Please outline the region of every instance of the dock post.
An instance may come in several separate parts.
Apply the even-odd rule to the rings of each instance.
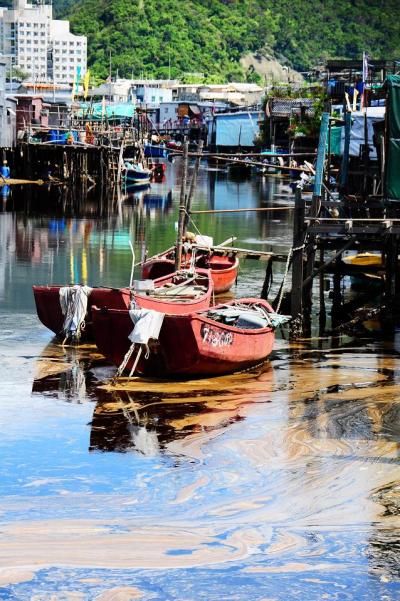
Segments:
[[[398,264],[397,266],[398,258],[398,243],[397,236],[393,235],[389,235],[386,245],[385,270],[385,294],[389,302],[391,302],[398,292]]]
[[[332,305],[331,308],[331,326],[333,330],[340,325],[341,321],[342,305],[341,282],[341,274],[337,265],[333,277]]]
[[[183,148],[183,157],[182,155],[183,169],[180,194],[179,214],[176,246],[175,267],[175,271],[179,271],[181,268],[181,263],[183,242],[182,238],[184,233],[184,224],[186,213],[186,191],[188,167],[188,154],[189,144],[187,140],[185,140]]]
[[[319,276],[319,335],[323,336],[325,330],[326,324],[326,318],[325,295],[324,296],[325,289],[324,270],[321,270]],[[320,256],[319,261],[321,267],[324,263],[324,248],[322,245],[320,248]]]
[[[347,186],[348,174],[350,145],[351,123],[351,113],[346,111],[345,116],[345,122],[344,131],[345,135],[344,144],[344,148],[340,170],[340,179],[339,183],[340,185],[340,189],[344,190]]]
[[[295,194],[295,205],[293,229],[292,285],[291,296],[291,315],[296,324],[292,331],[293,335],[301,334],[302,328],[303,290],[302,292],[303,280],[303,247],[305,231],[304,227],[305,203],[301,189],[297,188]]]

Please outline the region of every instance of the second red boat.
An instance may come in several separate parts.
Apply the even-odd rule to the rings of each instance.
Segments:
[[[239,261],[235,253],[231,252],[222,252],[198,250],[196,252],[195,264],[196,268],[210,269],[214,287],[214,294],[221,294],[227,292],[234,284],[237,278],[239,266]],[[142,277],[145,278],[155,279],[174,272],[175,266],[175,249],[170,249],[150,259],[144,263],[142,270]],[[182,254],[182,266],[186,268],[190,266],[192,259],[192,252]]]

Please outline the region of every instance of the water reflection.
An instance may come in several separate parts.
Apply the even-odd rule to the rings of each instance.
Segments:
[[[32,394],[43,394],[54,397],[63,401],[78,403],[86,402],[89,398],[89,389],[97,383],[96,379],[89,369],[96,360],[102,362],[102,358],[93,345],[65,346],[52,341],[43,351],[36,365],[35,376],[32,387]]]
[[[113,367],[108,365],[92,344],[64,347],[52,341],[43,351],[37,362],[31,393],[44,395],[70,403],[96,402],[91,423],[90,444],[89,450],[126,452],[134,451],[151,456],[166,451],[168,444],[196,433],[205,433],[224,428],[242,419],[246,407],[257,401],[260,394],[263,401],[272,387],[273,371],[268,363],[258,369],[250,370],[245,374],[235,374],[231,376],[187,382],[160,382],[142,379],[122,379],[115,385],[111,384],[111,377],[115,371]],[[255,391],[259,387],[259,396]]]
[[[100,197],[90,192],[87,199],[64,197],[62,191],[12,192],[0,217],[0,300],[2,313],[0,378],[1,472],[0,596],[7,598],[113,598],[118,592],[152,601],[179,598],[248,601],[302,599],[397,599],[399,591],[399,428],[400,386],[398,333],[381,328],[379,334],[318,339],[290,344],[279,337],[268,369],[199,381],[168,383],[140,379],[111,388],[107,383],[114,371],[93,347],[65,348],[49,343],[50,335],[37,321],[28,289],[32,283],[83,281],[120,285],[129,279],[131,256],[128,240],[134,240],[136,256],[168,247],[174,238],[179,194],[179,163],[167,171],[165,183],[155,184],[132,203],[119,194]],[[201,215],[195,223],[217,241],[238,235],[238,245],[285,250],[290,243],[290,213]],[[253,206],[290,204],[283,180],[268,178],[231,182],[222,171],[213,175],[201,168],[195,206],[200,209],[228,203]],[[243,262],[236,295],[258,294],[264,274],[263,264]],[[144,195],[160,195],[167,203],[150,200],[147,208]]]
[[[125,286],[130,276],[131,260],[130,241],[134,243],[136,257],[142,258],[169,247],[174,243],[176,234],[175,226],[179,196],[179,164],[167,170],[166,182],[152,183],[149,189],[126,194],[118,189],[106,192],[94,189],[76,194],[64,187],[14,189],[0,217],[0,243],[5,252],[0,255],[0,300],[6,310],[21,309],[33,311],[33,298],[25,292],[32,284],[63,283],[83,283],[91,285],[103,284],[113,286]],[[286,248],[290,243],[287,234],[287,221],[291,219],[289,212],[285,210],[267,214],[253,213],[199,215],[189,227],[212,236],[216,243],[235,235],[238,245],[267,250],[273,245],[277,250]],[[233,183],[224,173],[207,171],[204,166],[200,171],[194,208],[255,207],[270,203],[278,206],[282,199],[274,197],[281,194],[291,202],[285,191],[285,185],[280,179],[266,182],[264,178]],[[259,294],[264,277],[265,264],[243,261],[237,291],[239,295]],[[16,262],[19,270],[15,278],[12,274]],[[272,298],[277,290],[278,282],[273,284]],[[276,272],[282,270],[284,266],[276,265]]]

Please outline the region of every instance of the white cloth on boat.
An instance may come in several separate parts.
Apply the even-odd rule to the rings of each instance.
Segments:
[[[128,311],[134,325],[134,328],[129,336],[132,343],[148,345],[149,339],[153,339],[158,340],[165,314],[151,309],[137,309]]]
[[[66,337],[72,336],[78,339],[84,326],[88,303],[88,298],[92,290],[92,288],[83,285],[76,285],[72,286],[61,287],[59,293],[60,305],[64,320],[62,332]]]

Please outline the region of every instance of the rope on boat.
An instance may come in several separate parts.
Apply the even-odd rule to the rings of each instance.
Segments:
[[[305,243],[300,246],[291,248],[288,254],[286,263],[284,275],[282,280],[278,294],[277,300],[276,313],[279,313],[280,307],[282,302],[284,289],[286,281],[290,267],[293,255],[294,252],[299,251],[305,248]]]
[[[196,224],[192,218],[190,213],[185,209],[185,213],[188,218],[188,219],[192,224],[197,233],[200,237],[204,238],[204,237],[203,233],[202,235]],[[211,247],[205,244],[204,246],[207,246],[210,251],[211,249]]]
[[[124,358],[111,381],[111,384],[114,385],[119,377],[121,376],[130,360],[135,349],[136,343],[132,343],[124,357]],[[140,358],[142,353],[142,346],[141,344],[133,365],[128,376],[131,377],[135,371]]]
[[[70,336],[78,342],[85,327],[85,319],[87,312],[88,298],[93,288],[86,286],[77,285],[73,286],[67,286],[60,288],[59,295],[60,305],[64,320],[63,326],[61,332],[65,335],[63,346]]]

